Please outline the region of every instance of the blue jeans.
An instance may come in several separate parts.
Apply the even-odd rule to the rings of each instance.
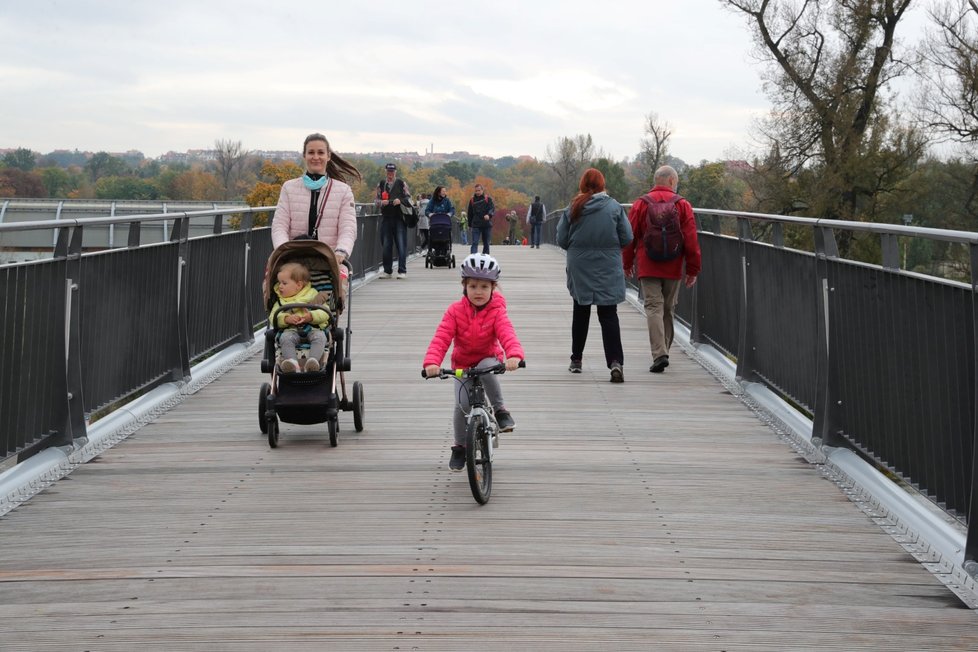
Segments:
[[[531,225],[531,239],[530,243],[532,247],[533,246],[539,247],[541,238],[542,228],[542,222],[532,222]]]
[[[381,233],[383,272],[390,274],[393,270],[393,248],[396,240],[398,255],[398,273],[406,273],[406,261],[407,249],[406,242],[407,236],[405,222],[399,217],[386,216],[382,217]]]
[[[484,243],[483,246],[482,253],[489,254],[492,234],[492,223],[487,221],[485,226],[477,227],[472,227],[472,240],[470,253],[477,253],[480,237],[480,235]]]

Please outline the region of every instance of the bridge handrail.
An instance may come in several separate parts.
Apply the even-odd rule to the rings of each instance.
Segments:
[[[7,223],[0,223],[0,232],[7,232],[60,229],[80,226],[86,227],[147,222],[172,221],[179,219],[185,219],[201,217],[213,217],[240,214],[252,214],[265,213],[274,211],[276,207],[250,207],[246,206],[221,209],[212,209],[196,211],[185,211],[151,214],[136,214],[121,216],[113,216],[86,218],[70,218],[51,220],[41,220]]]

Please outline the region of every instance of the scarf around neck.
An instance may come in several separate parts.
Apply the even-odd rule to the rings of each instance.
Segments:
[[[316,173],[308,173],[303,175],[302,180],[306,188],[312,191],[319,190],[328,182],[328,176]]]

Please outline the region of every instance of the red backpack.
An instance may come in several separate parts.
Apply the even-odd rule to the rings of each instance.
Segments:
[[[648,194],[639,198],[647,204],[647,212],[646,231],[643,239],[646,255],[652,261],[667,261],[672,260],[682,255],[684,248],[684,238],[680,224],[679,210],[677,204],[683,197],[675,193],[669,200],[657,201]]]

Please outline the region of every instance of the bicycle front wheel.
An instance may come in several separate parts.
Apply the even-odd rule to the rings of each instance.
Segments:
[[[470,487],[475,500],[480,504],[486,504],[490,496],[492,485],[492,470],[490,433],[488,425],[484,418],[476,417],[469,421],[467,432],[466,447],[466,466]]]

